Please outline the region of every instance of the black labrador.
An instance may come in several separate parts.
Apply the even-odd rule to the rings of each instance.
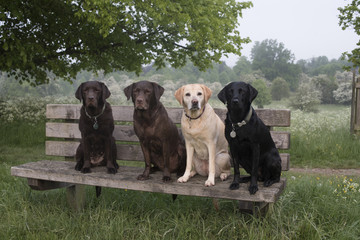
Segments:
[[[168,116],[166,109],[160,101],[160,99],[165,89],[156,83],[147,81],[141,81],[132,84],[125,88],[124,92],[128,100],[131,98],[134,105],[134,112],[133,114],[135,134],[138,136],[144,156],[145,162],[145,169],[143,173],[136,178],[139,180],[145,180],[149,178],[149,174],[154,171],[160,169],[163,173],[163,182],[171,181],[170,174],[176,172],[179,177],[184,173],[186,164],[186,152],[184,138],[180,134],[177,127]],[[153,163],[154,167],[150,167]]]
[[[76,98],[83,102],[80,112],[79,127],[81,134],[81,140],[76,152],[76,162],[75,170],[85,173],[91,172],[91,167],[103,165],[102,166],[106,165],[108,174],[109,173],[114,175],[119,167],[116,161],[117,150],[114,137],[112,135],[114,128],[114,122],[111,105],[105,100],[112,94],[104,83],[96,81],[89,81],[81,84],[78,88],[75,94]]]
[[[244,183],[250,181],[249,190],[250,194],[255,194],[258,190],[257,180],[263,181],[266,188],[274,183],[279,182],[281,173],[281,159],[278,151],[268,129],[253,109],[251,104],[258,94],[257,90],[249,84],[242,82],[231,82],[219,92],[218,97],[223,103],[227,105],[228,112],[225,122],[225,135],[229,145],[233,161],[234,171],[234,179],[230,186],[231,191],[239,188],[239,183]],[[239,164],[251,175],[248,177],[240,177]]]

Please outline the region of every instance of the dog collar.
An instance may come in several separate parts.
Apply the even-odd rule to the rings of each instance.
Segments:
[[[196,120],[200,118],[203,114],[205,112],[205,108],[206,106],[205,104],[203,111],[200,115],[195,118],[193,118],[189,116],[185,113],[185,116],[190,120]]]
[[[98,125],[97,118],[103,114],[105,109],[105,105],[107,104],[104,103],[101,113],[95,116],[93,116],[89,115],[86,109],[86,106],[85,108],[85,112],[86,116],[90,118],[90,119],[94,119],[94,122],[93,127],[96,131],[97,130],[99,126]]]
[[[231,122],[230,116],[229,119],[232,125],[232,131],[230,132],[230,136],[233,138],[237,137],[236,136],[235,127],[238,126],[239,128],[245,125],[250,121],[252,114],[253,110],[251,106],[250,105],[250,109],[247,115],[244,120],[235,124]]]

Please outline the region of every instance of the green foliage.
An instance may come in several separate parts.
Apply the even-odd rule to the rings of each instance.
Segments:
[[[295,57],[290,50],[286,49],[283,43],[278,43],[277,40],[267,39],[261,42],[255,42],[255,44],[251,51],[252,65],[253,70],[261,70],[264,74],[266,79],[272,81],[277,77],[281,77],[285,79],[289,84],[291,89],[294,90],[296,89],[298,85],[299,77],[301,70],[299,66],[293,63]]]
[[[321,102],[321,91],[317,90],[313,83],[301,83],[299,87],[295,94],[291,97],[290,102],[290,106],[294,108],[295,109],[297,109],[308,112],[315,112],[317,111],[317,107]]]
[[[6,99],[0,99],[0,121],[3,123],[22,123],[26,124],[30,127],[34,126],[39,123],[44,123],[46,118],[45,117],[46,105],[50,103],[69,103],[74,102],[69,99],[65,97],[56,99],[52,97],[44,97],[46,98],[35,97],[27,96],[29,97]]]
[[[245,56],[241,56],[238,61],[237,61],[235,66],[233,68],[234,73],[238,76],[243,75],[249,74],[252,73],[252,64]]]
[[[343,71],[344,66],[350,66],[350,62],[340,59],[333,59],[329,61],[329,59],[325,56],[319,56],[321,57],[316,57],[312,58],[309,60],[300,60],[296,63],[301,67],[303,72],[310,76],[315,76],[323,74],[325,74],[329,77],[333,77],[338,71]]]
[[[242,17],[242,10],[252,6],[252,2],[238,2],[233,0],[215,1],[203,0],[194,2],[185,0],[175,1],[160,0],[152,1],[101,1],[95,0],[73,1],[66,0],[50,2],[46,0],[26,1],[15,0],[10,2],[4,1],[0,2],[0,31],[0,70],[9,73],[17,78],[20,82],[27,81],[34,85],[38,85],[49,82],[51,78],[59,77],[69,81],[81,70],[95,71],[102,70],[106,73],[117,71],[133,71],[139,73],[142,65],[154,62],[156,67],[164,67],[166,62],[175,67],[180,67],[185,65],[187,59],[191,60],[202,71],[212,65],[213,61],[218,62],[221,57],[230,53],[240,55],[241,45],[249,42],[249,38],[241,38],[239,33],[236,29],[239,25],[238,17]]]
[[[266,84],[266,82],[262,79],[255,79],[251,84],[258,92],[258,94],[253,103],[259,108],[264,108],[264,105],[267,105],[271,103],[271,96],[270,91]]]
[[[278,77],[274,79],[271,86],[271,95],[273,100],[280,100],[283,98],[288,98],[290,94],[290,90],[289,85],[283,78],[279,77]]]
[[[338,87],[339,86],[335,83],[334,79],[330,79],[327,75],[322,74],[312,78],[312,82],[321,93],[321,102],[325,104],[331,104],[335,103],[335,99],[333,95],[333,91],[335,91]]]
[[[339,18],[339,25],[343,30],[350,29],[354,30],[354,32],[358,35],[360,35],[360,18],[358,17],[360,13],[360,7],[359,9],[360,1],[358,0],[352,0],[349,4],[342,8],[338,8],[338,9],[340,13]],[[360,66],[360,48],[355,48],[355,49],[351,51],[351,53],[347,52],[343,53],[343,59],[347,59],[350,62],[355,66]],[[347,69],[350,70],[352,66],[347,66]],[[360,46],[360,41],[356,44]]]

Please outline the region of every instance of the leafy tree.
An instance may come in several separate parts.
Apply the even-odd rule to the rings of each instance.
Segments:
[[[290,85],[291,89],[295,90],[298,85],[298,79],[301,72],[300,66],[294,64],[295,57],[290,50],[286,49],[283,43],[278,43],[277,40],[267,39],[261,42],[255,42],[255,44],[251,51],[252,65],[253,70],[261,70],[264,74],[266,79],[272,81],[277,77],[281,77],[285,79]]]
[[[333,95],[333,91],[335,91],[338,87],[338,86],[333,79],[330,79],[327,75],[323,74],[320,75],[312,78],[312,81],[316,87],[321,93],[321,102],[325,104],[331,104],[335,103],[335,99]]]
[[[349,4],[344,7],[338,9],[340,13],[339,18],[339,24],[343,30],[345,30],[349,28],[354,30],[357,35],[360,35],[360,20],[359,16],[360,14],[360,10],[359,6],[360,4],[360,0],[352,0]],[[360,66],[360,48],[356,48],[350,53],[347,52],[343,53],[343,58],[349,60],[349,62],[353,63],[354,66]],[[345,67],[349,70],[350,70],[351,66],[350,66]],[[360,46],[360,40],[356,45]]]
[[[243,75],[250,74],[252,71],[252,63],[248,60],[246,56],[241,56],[238,61],[237,61],[235,66],[233,68],[234,73],[238,76]]]
[[[321,92],[311,83],[301,83],[297,91],[296,92],[290,100],[290,106],[296,109],[298,109],[307,112],[316,112],[318,111],[317,107],[321,102]]]
[[[264,105],[270,104],[271,102],[271,96],[270,91],[266,84],[265,80],[261,79],[257,79],[252,82],[252,86],[258,91],[258,94],[254,101],[254,105],[255,103],[258,107],[259,108],[264,108]]]
[[[290,93],[290,91],[289,84],[283,79],[284,78],[278,77],[274,79],[271,86],[271,95],[273,100],[282,100],[280,99],[285,98],[289,97]]]
[[[346,61],[341,59],[332,59],[330,62],[326,56],[322,56],[318,57],[312,58],[309,60],[300,60],[296,63],[301,66],[303,72],[311,76],[316,76],[321,74],[325,74],[330,77],[333,77],[336,73],[338,71],[342,71],[344,67],[349,65],[350,64]]]
[[[235,30],[239,26],[238,17],[242,17],[242,10],[252,6],[252,2],[239,2],[234,0],[214,1],[205,0],[193,1],[184,0],[174,1],[161,0],[147,1],[136,1],[62,0],[54,1],[44,0],[30,1],[12,0],[14,1],[0,1],[0,71],[7,72],[17,77],[20,82],[27,81],[34,85],[50,82],[49,71],[55,76],[70,80],[81,70],[96,71],[103,70],[105,74],[114,71],[133,71],[139,73],[142,65],[154,62],[156,67],[164,67],[166,62],[175,67],[184,66],[188,57],[198,67],[203,70],[210,66],[213,61],[218,62],[221,57],[230,53],[240,55],[241,45],[250,41],[248,38],[241,38],[239,31]]]

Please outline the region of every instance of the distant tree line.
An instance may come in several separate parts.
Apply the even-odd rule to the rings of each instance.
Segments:
[[[42,97],[52,95],[73,95],[78,85],[82,82],[90,80],[110,81],[109,84],[123,84],[145,79],[155,81],[168,87],[199,82],[209,84],[213,87],[214,94],[229,82],[236,81],[244,81],[252,84],[260,91],[255,104],[262,108],[273,100],[279,100],[290,97],[290,101],[295,108],[312,111],[317,103],[330,104],[350,104],[351,94],[352,73],[343,70],[345,66],[352,67],[347,61],[340,58],[330,60],[325,56],[315,57],[311,59],[295,61],[295,57],[290,50],[286,49],[283,43],[278,43],[277,40],[267,39],[261,42],[255,42],[250,58],[241,56],[233,68],[227,66],[225,62],[213,63],[211,68],[201,72],[190,60],[183,67],[178,69],[167,65],[163,68],[159,69],[154,65],[143,66],[142,72],[139,76],[134,73],[122,71],[113,72],[105,75],[101,72],[96,75],[86,71],[79,72],[71,84],[61,79],[57,79],[36,87],[32,87],[26,81],[20,86],[17,80],[9,77],[5,74],[0,74],[0,93],[2,97],[13,97],[30,95]]]

